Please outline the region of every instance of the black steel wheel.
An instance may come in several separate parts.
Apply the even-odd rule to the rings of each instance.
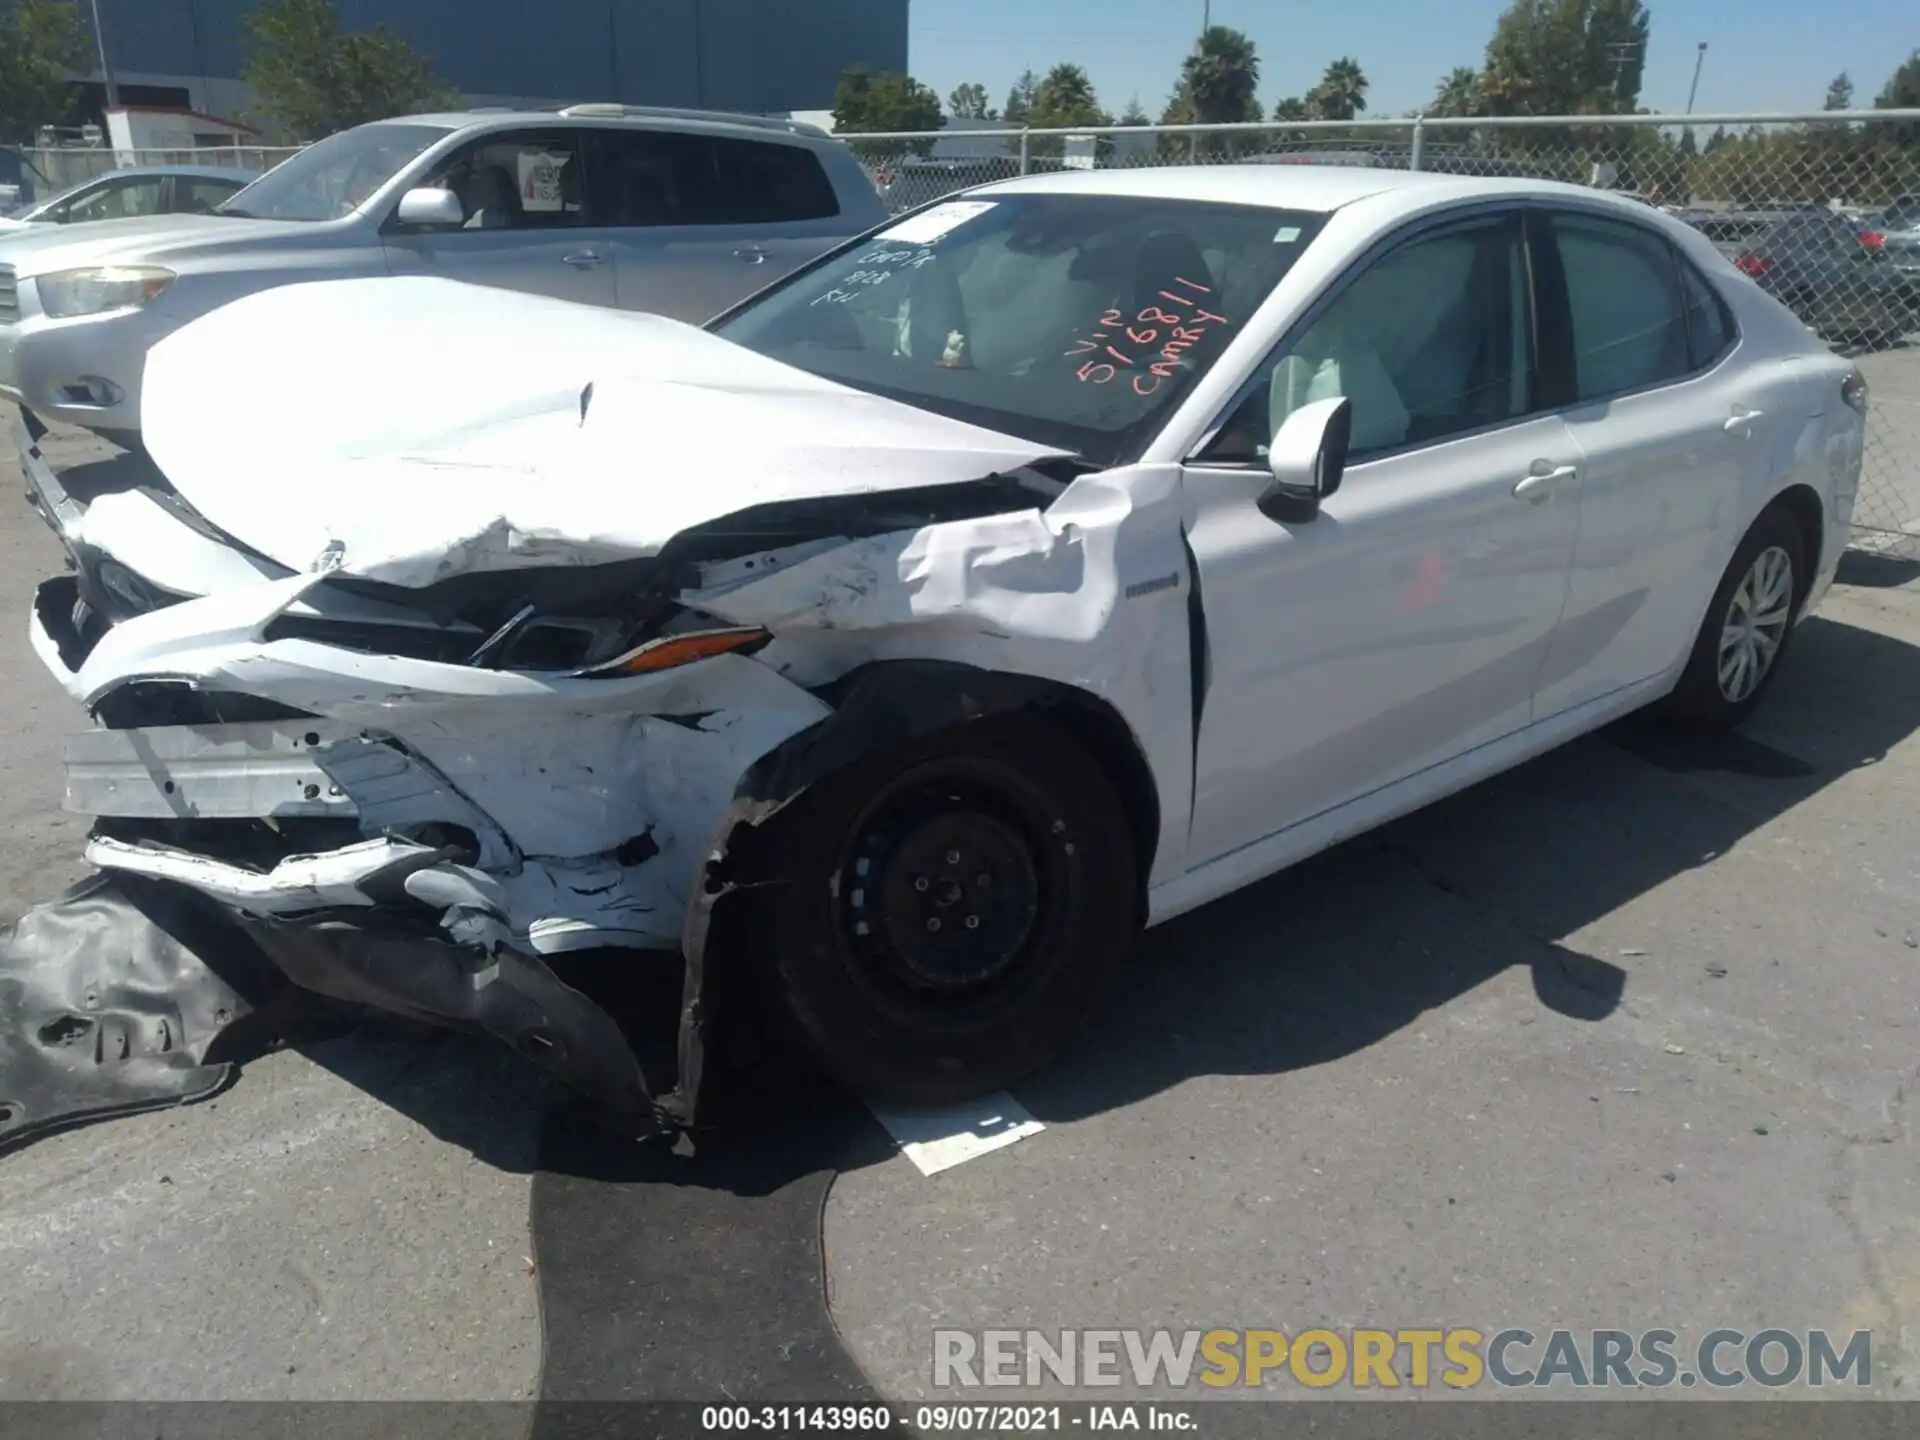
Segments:
[[[877,1099],[940,1104],[995,1090],[1045,1064],[1070,1038],[1135,937],[1139,910],[1135,847],[1125,811],[1101,768],[1068,734],[1038,716],[975,721],[894,753],[858,762],[811,789],[776,820],[779,881],[759,911],[760,943],[777,997],[825,1063],[848,1084]]]

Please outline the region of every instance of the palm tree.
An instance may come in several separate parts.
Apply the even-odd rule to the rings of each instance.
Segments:
[[[1455,67],[1441,81],[1427,110],[1428,114],[1437,117],[1469,117],[1481,113],[1483,102],[1480,74],[1470,67]]]
[[[1344,55],[1327,66],[1320,81],[1308,94],[1306,101],[1317,119],[1350,121],[1367,108],[1365,95],[1368,83],[1357,61]]]
[[[1183,62],[1181,88],[1188,99],[1196,123],[1235,123],[1261,119],[1261,108],[1258,101],[1259,63],[1253,42],[1242,32],[1223,26],[1212,26],[1201,35],[1192,54]]]

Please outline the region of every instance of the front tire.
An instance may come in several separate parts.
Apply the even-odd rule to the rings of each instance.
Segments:
[[[815,786],[778,817],[775,859],[781,879],[759,910],[757,949],[770,971],[771,989],[825,1065],[853,1089],[873,1098],[921,1106],[950,1103],[1002,1088],[1044,1065],[1071,1039],[1132,944],[1138,927],[1137,855],[1127,815],[1101,767],[1067,733],[1042,717],[1024,715],[971,722],[890,753],[858,762]]]
[[[1666,718],[1685,729],[1723,733],[1739,726],[1756,709],[1775,678],[1792,638],[1795,620],[1810,578],[1806,536],[1799,525],[1783,510],[1764,511],[1743,539],[1716,590],[1683,674],[1666,705]]]

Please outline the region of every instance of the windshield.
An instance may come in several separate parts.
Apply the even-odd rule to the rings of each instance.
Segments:
[[[1017,194],[947,201],[896,222],[873,238],[849,247],[750,304],[714,328],[728,340],[816,375],[1112,465],[1135,453],[1304,251],[1325,221],[1321,214],[1168,199],[1074,194]]]
[[[214,213],[287,221],[324,221],[349,215],[426,149],[450,133],[446,126],[380,121],[339,132],[301,150],[238,192]]]

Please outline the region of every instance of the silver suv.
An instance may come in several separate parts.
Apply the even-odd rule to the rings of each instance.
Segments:
[[[815,127],[789,121],[707,112],[579,104],[556,112],[479,111],[412,117],[363,125],[317,142],[259,178],[212,214],[150,217],[0,237],[0,393],[45,419],[81,425],[128,445],[138,442],[142,367],[148,347],[186,321],[246,294],[298,281],[384,274],[434,275],[595,305],[661,313],[702,322],[833,245],[881,223],[887,214],[872,182],[846,147]]]

